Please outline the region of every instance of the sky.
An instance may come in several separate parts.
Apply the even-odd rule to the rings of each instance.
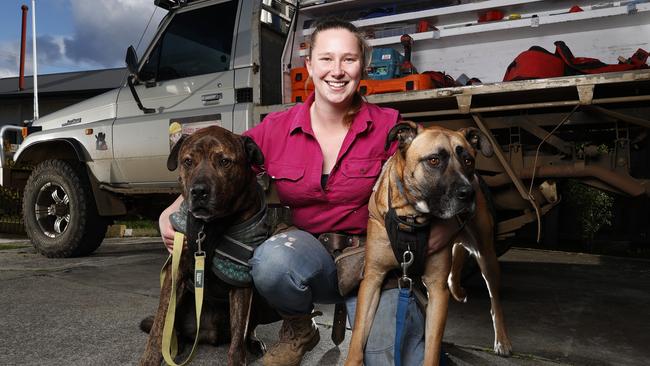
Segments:
[[[37,67],[39,75],[75,71],[123,67],[126,50],[129,45],[137,45],[150,19],[151,23],[137,50],[140,55],[152,36],[160,21],[165,14],[164,10],[155,6],[152,0],[36,0]],[[0,78],[18,76],[19,70],[21,26],[22,17],[21,5],[26,5],[30,8],[27,17],[27,34],[25,74],[32,75],[32,49],[31,0],[0,0]]]

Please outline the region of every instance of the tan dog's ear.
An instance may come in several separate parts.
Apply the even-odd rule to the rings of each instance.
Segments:
[[[401,121],[392,128],[389,132],[385,145],[385,150],[389,149],[392,142],[396,140],[399,141],[399,149],[404,150],[408,147],[415,137],[419,132],[419,126],[415,122],[409,121]]]
[[[167,161],[167,166],[168,170],[173,171],[177,168],[178,162],[178,156],[181,146],[183,142],[188,136],[187,134],[183,134],[179,139],[173,146]]]
[[[481,152],[485,156],[490,158],[493,154],[493,148],[491,144],[485,135],[478,129],[474,127],[469,127],[467,128],[462,128],[457,131],[462,134],[472,147],[477,150]]]

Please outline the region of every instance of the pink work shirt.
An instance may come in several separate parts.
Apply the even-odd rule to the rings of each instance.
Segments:
[[[383,164],[395,150],[395,144],[386,152],[384,147],[388,133],[399,119],[399,113],[395,109],[383,108],[364,102],[360,110],[354,119],[344,140],[336,162],[323,189],[321,183],[323,156],[319,144],[315,138],[310,119],[310,107],[314,100],[314,93],[304,103],[296,105],[285,111],[271,113],[257,126],[244,133],[249,136],[260,146],[265,158],[264,168],[276,185],[280,201],[291,208],[294,225],[313,234],[328,232],[344,232],[350,234],[365,234],[368,218],[368,202],[374,185],[381,171]]]

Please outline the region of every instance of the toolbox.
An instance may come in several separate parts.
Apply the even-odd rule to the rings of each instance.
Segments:
[[[360,95],[366,95],[408,91],[430,89],[433,87],[432,81],[429,75],[423,74],[414,74],[399,78],[384,80],[361,80],[359,88]]]
[[[392,48],[374,48],[372,52],[371,62],[368,68],[368,78],[375,80],[384,80],[396,78],[401,76],[400,71],[400,65],[404,62],[404,57],[396,50]]]

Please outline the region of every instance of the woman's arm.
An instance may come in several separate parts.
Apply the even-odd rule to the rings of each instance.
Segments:
[[[170,215],[174,212],[178,211],[183,200],[183,196],[181,194],[171,205],[162,212],[159,218],[159,226],[162,239],[164,244],[169,252],[172,253],[173,249],[173,244],[175,232],[170,220]]]

